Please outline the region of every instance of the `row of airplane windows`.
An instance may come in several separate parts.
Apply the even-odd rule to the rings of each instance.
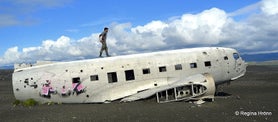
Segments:
[[[118,81],[117,74],[116,72],[109,72],[107,73],[108,79],[108,83],[114,83]],[[135,80],[134,70],[133,69],[131,70],[125,70],[125,75],[126,81]],[[98,75],[91,75],[90,78],[91,81],[98,81],[99,79]],[[143,68],[142,70],[142,74],[150,74],[151,72],[150,73],[150,68]],[[166,66],[160,66],[159,68],[158,66],[159,72],[165,72],[167,71]],[[182,64],[176,64],[175,66],[175,70],[182,70]],[[197,68],[197,63],[190,63],[190,67],[191,69],[196,68]],[[205,61],[204,63],[205,67],[207,67],[211,66],[211,61]]]
[[[118,81],[117,77],[117,73],[115,72],[109,72],[108,74],[107,72],[108,79],[108,83],[113,83]],[[127,70],[125,71],[126,81],[135,80],[134,70]],[[143,75],[152,73],[150,72],[150,68],[145,68],[141,70]],[[99,80],[99,76],[97,75],[91,75],[90,78],[91,81],[97,81]],[[157,67],[159,68],[159,72],[165,72],[167,71],[166,66],[159,66],[161,67]],[[175,66],[175,70],[182,70],[182,64],[176,64]],[[211,61],[205,61],[204,63],[205,67],[210,67],[211,65]],[[191,69],[196,68],[197,68],[197,63],[190,63],[190,67]],[[73,82],[80,82],[80,79],[78,76],[77,78],[73,78],[72,81]],[[239,55],[236,53],[234,53],[233,56],[236,60],[239,59]],[[29,84],[29,78],[28,78],[24,80],[24,83]],[[225,55],[224,60],[228,60],[228,57],[226,56]],[[83,72],[83,70],[80,70],[80,72]],[[33,79],[34,78],[31,78],[31,82]],[[68,72],[68,70],[65,71]],[[79,79],[79,80],[75,80],[78,79]],[[22,81],[21,79],[20,82]]]

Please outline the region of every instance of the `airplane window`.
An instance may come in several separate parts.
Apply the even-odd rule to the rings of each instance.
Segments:
[[[241,57],[237,54],[239,53],[233,53],[233,56],[235,60],[239,59]]]
[[[77,78],[72,78],[72,83],[80,83],[80,77],[75,77]]]
[[[27,77],[24,82],[24,83],[29,84],[29,79]]]
[[[175,66],[175,70],[182,70],[182,65],[180,64],[176,64]]]
[[[166,66],[162,66],[160,67],[159,68],[159,72],[166,72],[167,70],[166,71]]]
[[[130,80],[134,80],[135,79],[134,72],[133,70],[127,70],[125,71],[126,81]]]
[[[206,61],[205,63],[204,61],[205,67],[211,66],[211,62],[210,61]]]
[[[112,83],[117,82],[117,76],[116,72],[109,72],[108,74],[107,72],[108,79],[108,83]]]
[[[91,81],[95,81],[99,80],[98,75],[91,75],[90,78]]]
[[[143,74],[150,74],[150,70],[151,69],[147,68],[142,70]]]
[[[228,60],[228,57],[226,56],[225,55],[224,60]]]
[[[197,63],[190,63],[190,68],[197,68]]]

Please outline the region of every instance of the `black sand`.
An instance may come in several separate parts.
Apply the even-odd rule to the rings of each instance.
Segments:
[[[220,95],[216,97],[215,102],[207,102],[201,105],[197,105],[187,102],[176,102],[160,104],[156,103],[156,99],[152,98],[145,100],[127,103],[122,103],[116,102],[108,104],[78,104],[44,105],[40,105],[29,107],[18,106],[14,107],[12,104],[15,100],[12,89],[12,71],[6,70],[0,70],[0,122],[13,121],[21,121],[32,122],[43,121],[41,122],[50,121],[97,121],[95,122],[104,121],[118,121],[123,122],[127,121],[138,122],[152,121],[150,122],[161,121],[169,122],[172,121],[197,121],[195,122],[204,121],[222,121],[250,121],[254,122],[269,121],[278,122],[278,66],[249,66],[246,74],[244,77],[232,82],[229,86],[225,84],[220,87]]]

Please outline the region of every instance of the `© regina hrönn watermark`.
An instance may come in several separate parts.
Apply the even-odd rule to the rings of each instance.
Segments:
[[[236,111],[233,113],[237,116],[272,116],[272,112],[264,111]]]

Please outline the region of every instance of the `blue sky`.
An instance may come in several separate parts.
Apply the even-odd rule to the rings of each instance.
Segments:
[[[1,42],[0,57],[0,66],[9,65],[14,63],[31,62],[38,60],[76,60],[97,57],[100,45],[97,41],[97,36],[103,29],[103,27],[109,27],[108,46],[112,55],[117,55],[156,51],[183,48],[202,46],[222,46],[235,48],[244,53],[269,52],[277,52],[278,48],[276,32],[278,32],[278,23],[276,22],[278,17],[278,4],[277,0],[224,0],[220,1],[194,0],[186,0],[182,1],[178,0],[142,0],[138,1],[122,0],[109,0],[103,1],[81,0],[1,0],[0,5],[0,38]]]

